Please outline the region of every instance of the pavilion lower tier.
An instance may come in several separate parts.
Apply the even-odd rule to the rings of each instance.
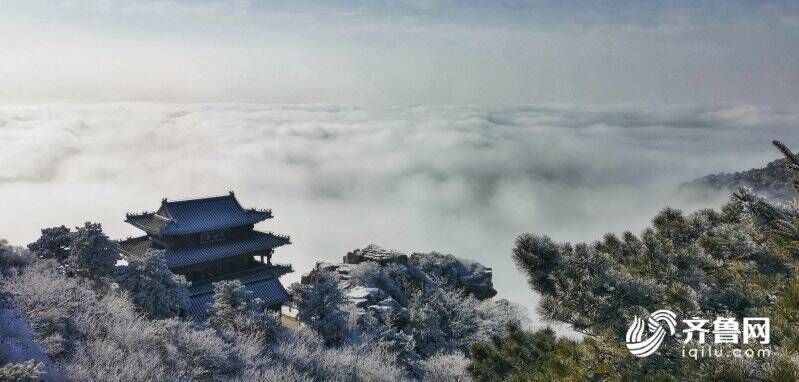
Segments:
[[[244,271],[217,277],[212,279],[196,281],[188,288],[190,301],[187,307],[194,318],[199,321],[204,321],[209,316],[209,309],[213,301],[213,283],[225,280],[239,280],[251,294],[253,298],[260,299],[266,307],[278,309],[283,303],[289,300],[289,294],[279,280],[279,276],[287,272],[281,266],[263,266]]]
[[[195,265],[250,253],[270,253],[273,249],[290,243],[290,239],[285,236],[253,231],[251,235],[243,238],[210,243],[205,243],[193,246],[172,248],[165,248],[160,246],[147,236],[127,239],[120,242],[120,247],[123,254],[130,256],[138,256],[151,249],[157,249],[164,250],[166,263],[170,269]]]

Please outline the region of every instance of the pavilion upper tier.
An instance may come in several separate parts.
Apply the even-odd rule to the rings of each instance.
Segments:
[[[220,230],[237,227],[253,225],[272,217],[271,210],[246,209],[241,206],[232,191],[228,195],[206,198],[171,201],[163,199],[160,208],[155,212],[146,212],[138,214],[127,214],[125,221],[153,236],[165,236],[186,235]]]

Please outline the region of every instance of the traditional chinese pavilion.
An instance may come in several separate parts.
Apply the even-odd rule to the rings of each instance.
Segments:
[[[126,222],[144,231],[146,235],[121,241],[120,245],[123,256],[139,256],[151,249],[163,250],[168,267],[175,273],[185,276],[192,284],[189,289],[190,299],[188,309],[197,320],[204,320],[207,316],[213,293],[213,283],[222,280],[238,279],[258,298],[276,310],[290,297],[278,278],[283,275],[293,271],[290,264],[273,264],[271,260],[275,248],[291,243],[289,237],[255,230],[254,225],[273,217],[270,210],[245,209],[238,202],[233,192],[223,196],[171,201],[164,198],[158,211],[126,215]]]

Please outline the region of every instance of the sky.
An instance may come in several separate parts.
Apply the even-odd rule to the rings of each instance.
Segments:
[[[794,105],[799,85],[799,4],[791,1],[553,1],[531,0],[474,1],[420,0],[394,1],[131,1],[127,0],[5,1],[0,2],[0,102],[98,102],[117,101],[182,102],[329,103],[368,105],[464,104],[491,105],[558,103],[738,103],[774,106]]]

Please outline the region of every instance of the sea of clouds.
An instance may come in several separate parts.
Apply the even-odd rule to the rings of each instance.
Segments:
[[[448,106],[359,107],[328,105],[170,104],[118,104],[0,105],[0,235],[19,245],[35,240],[41,227],[65,224],[72,227],[88,220],[100,222],[114,239],[140,234],[123,222],[125,213],[156,209],[163,197],[175,199],[235,192],[245,207],[272,208],[275,217],[258,228],[291,235],[293,245],[277,250],[275,261],[293,263],[297,271],[285,281],[293,281],[319,261],[339,261],[347,251],[372,243],[406,252],[444,251],[494,267],[494,282],[501,295],[531,308],[537,301],[512,263],[510,252],[516,235],[525,232],[545,233],[557,240],[594,240],[606,232],[640,231],[665,204],[690,209],[715,205],[726,198],[691,200],[676,192],[680,183],[710,173],[758,167],[779,156],[769,143],[775,137],[799,149],[799,110],[743,106],[581,106],[567,105],[507,107]]]

